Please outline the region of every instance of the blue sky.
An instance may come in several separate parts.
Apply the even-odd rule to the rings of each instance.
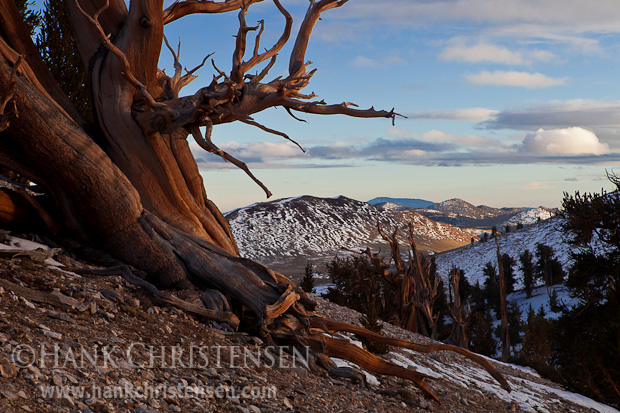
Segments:
[[[277,198],[307,194],[319,196],[343,195],[364,201],[377,196],[422,198],[438,202],[455,197],[490,206],[560,206],[563,192],[610,190],[604,174],[620,165],[620,4],[617,0],[351,0],[342,7],[325,12],[315,28],[306,56],[318,70],[306,92],[314,92],[328,103],[354,102],[362,108],[395,109],[408,118],[398,118],[394,127],[388,119],[358,119],[341,116],[302,115],[307,123],[295,121],[282,109],[270,109],[255,116],[258,122],[288,134],[307,150],[306,154],[282,138],[243,124],[218,125],[214,128],[213,142],[245,162]],[[165,33],[172,44],[181,39],[181,64],[193,69],[210,52],[219,68],[229,72],[238,25],[237,12],[224,15],[196,15],[167,25]],[[193,145],[209,196],[223,211],[266,200],[263,191],[242,172]],[[265,18],[266,27],[261,44],[267,48],[280,36],[284,21],[271,1],[252,5],[247,17],[248,25]],[[305,0],[281,0],[295,20],[293,38],[309,3]],[[198,72],[199,78],[182,92],[187,95],[211,82],[213,70],[209,64]],[[269,79],[285,74],[293,40],[281,52]],[[159,62],[171,72],[172,59],[165,49]]]

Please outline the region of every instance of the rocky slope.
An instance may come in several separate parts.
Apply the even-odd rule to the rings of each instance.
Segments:
[[[443,400],[441,405],[423,399],[420,392],[409,383],[390,377],[368,375],[367,386],[328,376],[324,371],[309,369],[286,353],[277,356],[280,363],[274,364],[265,359],[244,363],[243,355],[258,354],[267,346],[260,339],[232,331],[224,325],[200,321],[174,308],[160,306],[141,290],[118,276],[82,276],[67,270],[91,266],[62,252],[52,250],[55,260],[41,260],[22,252],[0,259],[0,337],[0,410],[10,412],[128,412],[139,413],[162,412],[388,412],[421,411],[450,412],[528,411],[549,412],[617,412],[612,408],[564,390],[529,370],[494,362],[512,386],[510,394],[504,391],[478,366],[452,353],[421,354],[393,349],[383,357],[433,377],[428,386]],[[336,319],[358,323],[359,313],[319,300],[318,312]],[[23,296],[24,289],[38,292],[36,297],[46,297],[56,291],[74,299],[74,305],[53,305]],[[50,249],[24,239],[8,238],[3,250]],[[389,325],[384,325],[384,334],[425,343],[430,340]],[[206,357],[191,358],[192,349],[205,350]]]

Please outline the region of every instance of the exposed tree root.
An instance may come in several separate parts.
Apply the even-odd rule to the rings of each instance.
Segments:
[[[482,366],[506,391],[511,391],[510,385],[503,376],[487,359],[464,348],[447,344],[438,344],[426,345],[414,343],[410,341],[382,336],[364,328],[347,323],[319,317],[310,317],[310,326],[314,328],[318,328],[326,332],[349,332],[377,342],[399,347],[405,348],[422,353],[431,353],[439,351],[451,351],[460,354]]]
[[[313,334],[305,339],[311,348],[332,357],[341,358],[352,362],[360,366],[376,373],[400,377],[411,381],[424,393],[425,397],[429,398],[441,403],[437,396],[429,390],[423,379],[432,379],[432,377],[402,367],[384,360],[348,341],[341,339],[336,339],[325,335]]]
[[[166,304],[172,305],[187,312],[201,316],[214,321],[225,322],[235,329],[239,326],[239,319],[234,313],[226,311],[215,311],[203,307],[180,299],[169,293],[160,290],[152,284],[145,280],[134,275],[128,266],[120,266],[102,269],[91,269],[85,268],[75,269],[71,269],[71,271],[81,274],[106,275],[121,275],[128,283],[145,288],[155,299]]]

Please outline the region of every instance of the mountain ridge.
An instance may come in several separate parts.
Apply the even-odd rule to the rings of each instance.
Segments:
[[[434,202],[422,199],[416,198],[404,198],[382,197],[376,197],[366,202],[369,204],[376,206],[380,204],[389,203],[411,208],[425,208],[429,206],[434,204]]]
[[[300,197],[288,198],[255,204],[231,212],[226,215],[242,256],[262,261],[295,277],[303,274],[303,269],[307,261],[323,261],[341,253],[343,248],[353,250],[370,248],[381,249],[387,247],[376,228],[378,220],[385,232],[392,233],[397,227],[400,232],[399,238],[405,242],[409,221],[414,225],[414,237],[420,250],[443,251],[470,243],[476,232],[433,221],[414,211],[401,211],[381,210],[367,203],[341,196],[333,198],[322,198],[305,195]]]

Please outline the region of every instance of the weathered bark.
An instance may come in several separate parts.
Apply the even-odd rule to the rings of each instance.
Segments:
[[[437,335],[437,329],[436,322],[439,315],[433,312],[434,301],[438,294],[439,278],[431,282],[430,277],[430,262],[422,259],[417,249],[414,237],[413,225],[409,222],[409,261],[406,266],[401,256],[396,229],[391,236],[384,233],[378,223],[378,230],[383,239],[389,243],[391,251],[391,258],[394,263],[395,270],[392,272],[388,271],[389,263],[385,263],[379,271],[385,280],[396,289],[396,295],[399,325],[403,328],[436,339]],[[367,249],[366,253],[373,259],[371,251]],[[374,261],[378,263],[383,262],[375,256]]]
[[[161,300],[205,316],[214,313],[180,301],[160,288],[213,289],[223,293],[219,319],[237,320],[225,308],[231,300],[240,311],[241,324],[270,338],[282,337],[304,344],[304,338],[329,353],[347,358],[376,371],[412,379],[427,396],[437,399],[425,386],[422,375],[402,370],[349,346],[340,347],[336,343],[310,333],[308,312],[315,304],[289,280],[258,263],[241,258],[226,220],[206,195],[201,176],[186,139],[190,131],[200,145],[245,169],[256,180],[243,163],[218,149],[211,140],[213,125],[240,120],[289,139],[286,135],[255,123],[250,115],[273,106],[309,113],[395,118],[394,111],[359,110],[346,103],[335,105],[297,100],[314,98],[300,93],[315,72],[306,72],[305,53],[309,36],[321,12],[344,4],[346,0],[323,0],[311,3],[291,54],[288,77],[261,84],[291,31],[291,18],[277,0],[273,1],[286,20],[283,36],[271,49],[259,54],[261,24],[251,59],[244,63],[247,29],[244,18],[247,8],[257,0],[223,2],[183,1],[163,12],[163,0],[132,0],[128,11],[123,0],[69,0],[68,5],[79,52],[89,75],[97,124],[87,125],[43,66],[12,0],[0,0],[0,95],[2,99],[0,145],[0,164],[41,185],[53,199],[55,207],[49,211],[75,239],[101,249],[146,274],[144,282],[125,274]],[[192,96],[178,97],[179,89],[193,79],[191,73],[180,76],[180,63],[172,79],[156,68],[162,45],[164,24],[189,13],[218,12],[239,9],[240,28],[230,77],[222,72],[212,83]],[[259,75],[245,75],[249,68],[269,60]],[[295,320],[295,328],[282,333],[279,326],[287,320]],[[6,110],[9,100],[16,110]],[[204,137],[199,128],[206,126]],[[20,54],[26,57],[20,65]]]
[[[460,291],[460,279],[462,275],[461,271],[453,267],[450,276],[450,283],[453,296],[452,303],[450,310],[453,323],[451,334],[445,342],[467,349],[469,345],[469,341],[467,332],[469,327],[471,313],[472,312],[468,301],[466,305],[461,304]]]

